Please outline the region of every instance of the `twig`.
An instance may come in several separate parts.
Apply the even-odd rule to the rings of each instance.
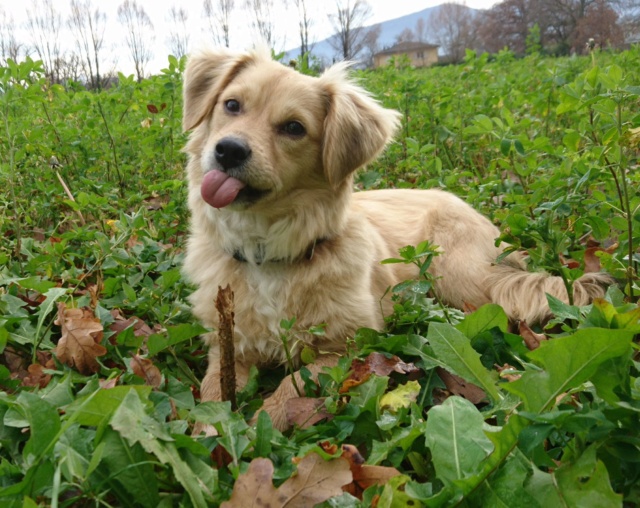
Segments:
[[[232,411],[237,409],[236,390],[235,356],[234,345],[234,294],[229,285],[224,289],[219,286],[215,304],[215,306],[219,314],[219,320],[218,333],[220,352],[220,376],[221,396],[222,400],[231,402]]]
[[[75,202],[75,199],[70,190],[61,176],[58,170],[56,170],[56,175],[67,195],[71,201]],[[81,211],[79,209],[75,211],[78,213],[82,225],[86,227],[86,222]]]

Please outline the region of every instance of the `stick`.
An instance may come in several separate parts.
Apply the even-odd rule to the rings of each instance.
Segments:
[[[234,345],[234,294],[229,285],[224,289],[219,286],[215,306],[219,314],[219,321],[218,332],[220,352],[220,375],[221,397],[223,401],[230,401],[232,410],[237,409],[236,390],[235,356]]]
[[[58,171],[56,169],[56,175],[67,195],[71,201],[75,202],[75,200],[69,188]],[[79,216],[82,225],[85,226],[86,224],[85,220],[81,211],[80,210],[76,210],[76,211]]]

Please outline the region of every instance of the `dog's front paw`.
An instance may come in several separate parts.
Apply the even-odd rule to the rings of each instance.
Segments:
[[[271,419],[273,427],[280,431],[285,431],[291,426],[288,421],[285,407],[286,401],[281,401],[274,397],[275,394],[265,399],[264,403],[261,409],[257,411],[250,421],[250,425],[255,425],[261,412],[265,410]]]

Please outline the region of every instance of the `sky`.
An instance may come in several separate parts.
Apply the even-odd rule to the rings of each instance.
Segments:
[[[166,56],[169,52],[168,37],[171,27],[169,19],[169,12],[172,6],[180,7],[187,11],[189,18],[190,49],[212,46],[212,40],[204,28],[202,12],[202,0],[136,0],[144,8],[154,25],[155,39],[153,43],[154,57],[147,67],[148,72],[156,72],[167,64]],[[126,73],[133,73],[133,66],[124,44],[124,36],[120,25],[117,21],[117,7],[123,2],[119,0],[92,0],[92,4],[99,7],[107,16],[107,27],[106,46],[104,52],[105,59],[110,60],[109,64]],[[399,17],[441,4],[445,0],[367,0],[372,9],[372,16],[366,24],[374,24]],[[276,36],[280,46],[276,50],[287,50],[296,48],[299,44],[297,31],[298,21],[297,11],[294,5],[282,6],[282,0],[276,0],[277,7],[274,17]],[[255,41],[251,28],[251,19],[246,10],[242,9],[243,0],[235,0],[236,6],[232,16],[230,43],[232,48],[241,50],[251,47]],[[332,31],[327,14],[336,5],[330,0],[315,1],[308,0],[312,13],[312,40],[319,41],[331,35]],[[19,39],[26,41],[29,37],[23,27],[27,17],[27,9],[33,10],[33,0],[0,0],[0,16],[3,10],[13,17]],[[496,0],[466,0],[466,5],[475,8],[488,8],[495,4]],[[53,0],[54,6],[59,9],[65,19],[69,12],[69,0]],[[62,47],[73,48],[73,42],[70,33],[65,30],[65,39]]]

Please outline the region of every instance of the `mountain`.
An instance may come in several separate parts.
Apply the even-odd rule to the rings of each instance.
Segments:
[[[418,19],[423,18],[426,24],[428,24],[429,19],[433,14],[438,12],[440,5],[422,10],[418,12],[390,20],[385,21],[380,23],[381,31],[378,41],[379,48],[383,49],[394,45],[396,37],[406,28],[414,30]],[[328,42],[330,38],[329,37],[314,44],[311,51],[312,55],[319,59],[326,64],[331,63],[336,56],[336,52]],[[299,55],[300,47],[286,51],[286,59],[295,58]],[[368,28],[375,25],[369,25]]]

